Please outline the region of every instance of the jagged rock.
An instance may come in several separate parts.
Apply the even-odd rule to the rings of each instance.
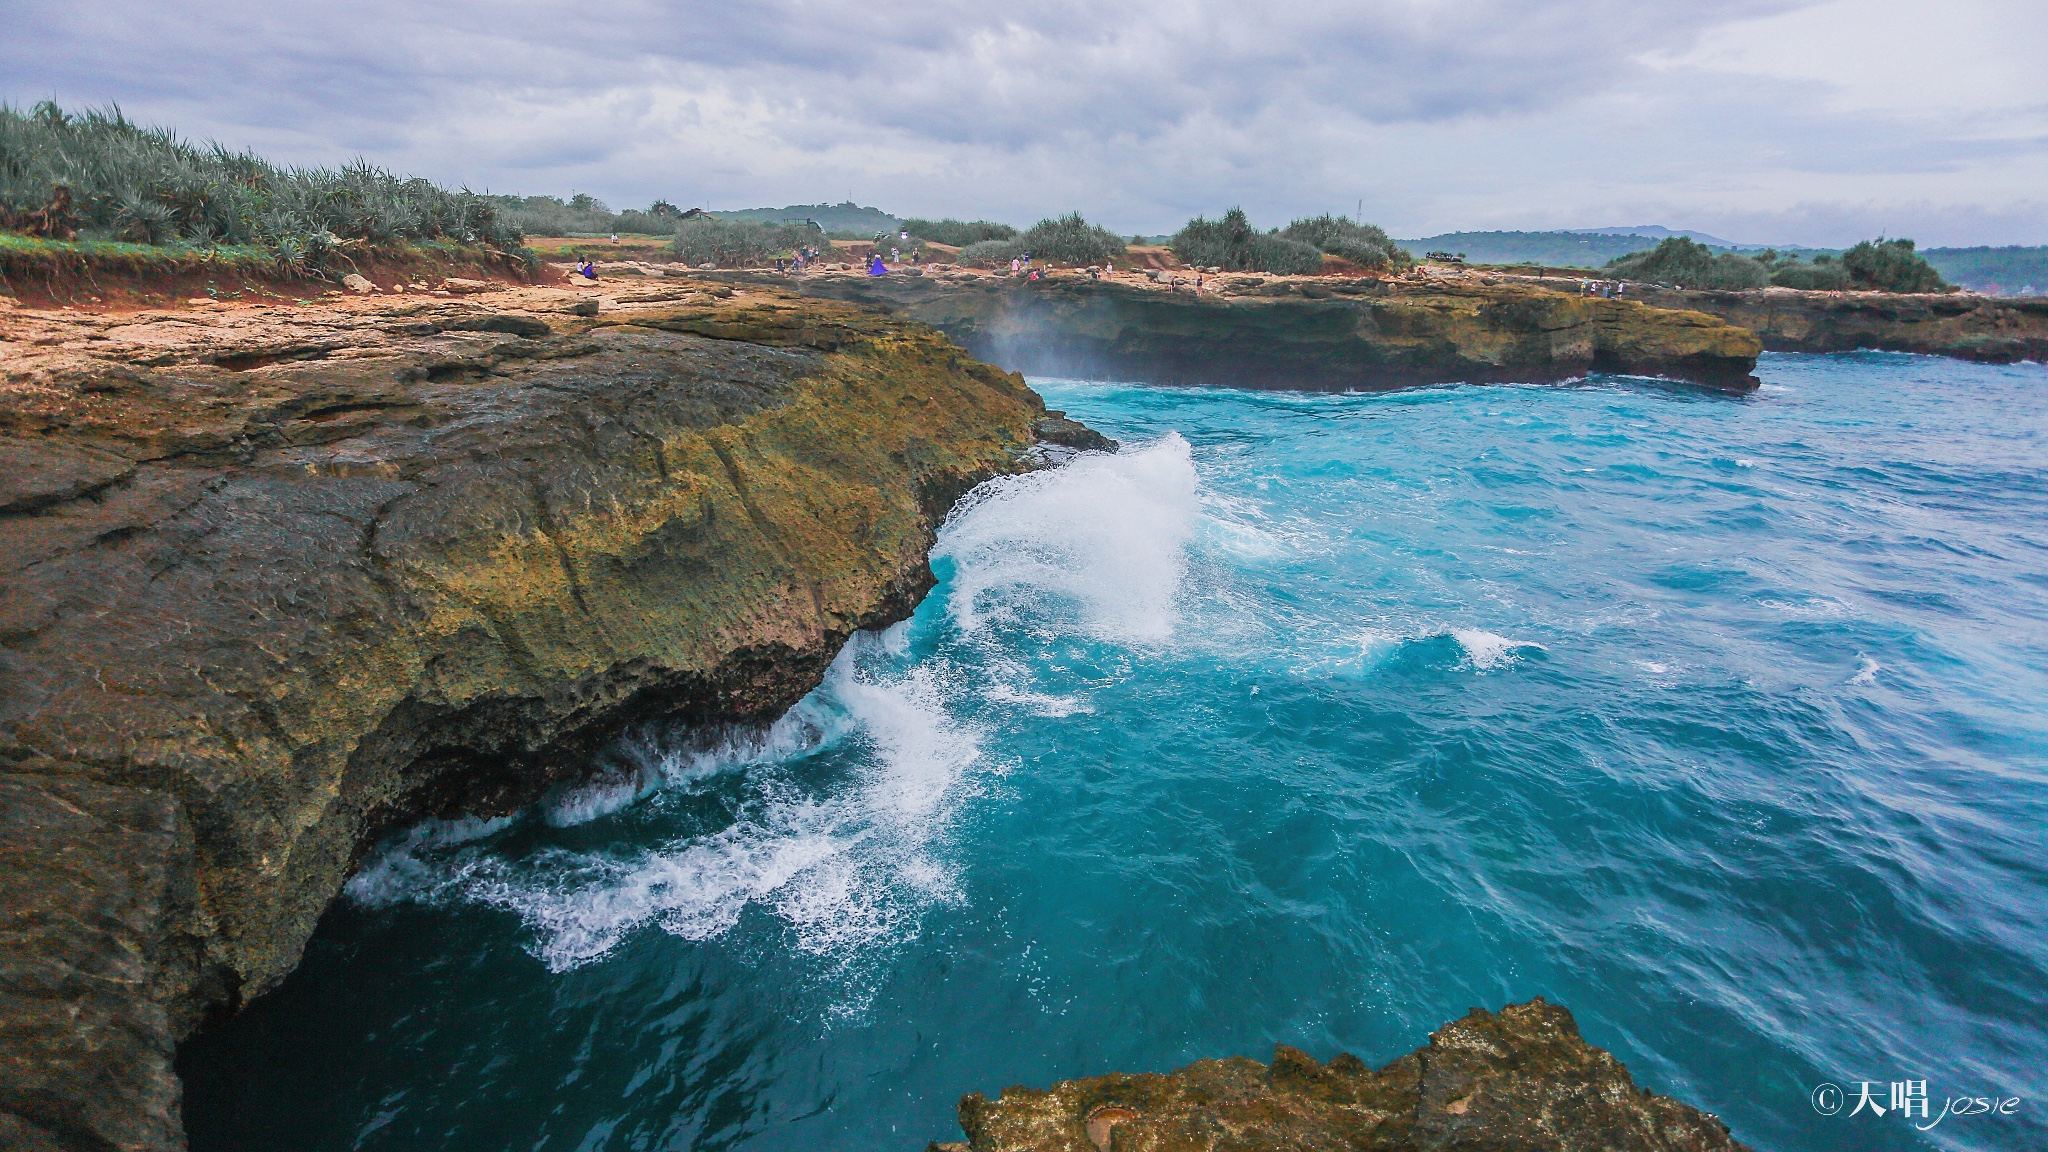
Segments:
[[[1012,1086],[995,1101],[971,1092],[958,1105],[965,1143],[933,1144],[934,1152],[1272,1152],[1313,1148],[1365,1152],[1748,1152],[1716,1117],[1637,1087],[1626,1069],[1609,1054],[1584,1042],[1569,1011],[1538,999],[1493,1013],[1478,1009],[1432,1034],[1428,1045],[1375,1071],[1346,1053],[1326,1063],[1280,1044],[1270,1065],[1240,1057],[1204,1060],[1172,1073],[1105,1076],[1062,1082],[1045,1091]]]
[[[360,294],[369,294],[375,292],[375,286],[373,282],[357,273],[350,273],[342,276],[342,283],[349,291]]]
[[[1043,405],[1020,379],[976,362],[927,327],[758,289],[721,301],[673,287],[669,299],[613,306],[542,288],[495,293],[490,305],[419,297],[345,299],[306,309],[246,307],[114,315],[9,309],[0,319],[0,853],[0,1146],[161,1150],[182,1147],[173,1047],[184,1034],[282,980],[360,853],[380,835],[426,814],[510,812],[582,765],[620,727],[654,714],[707,723],[767,721],[814,687],[850,632],[903,619],[934,581],[925,559],[937,525],[958,496],[981,479],[1024,466]]]
[[[1032,430],[1037,439],[1083,451],[1116,452],[1120,446],[1118,442],[1077,421],[1068,418],[1063,411],[1049,410],[1032,422]]]

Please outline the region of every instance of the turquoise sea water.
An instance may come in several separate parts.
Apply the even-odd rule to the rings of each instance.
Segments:
[[[733,740],[644,732],[610,757],[611,782],[562,795],[514,822],[429,826],[386,848],[355,881],[285,987],[183,1051],[194,1150],[907,1149],[956,1136],[961,1093],[1295,1046],[1384,1062],[1469,1008],[1547,996],[1647,1085],[1717,1113],[1758,1150],[2048,1147],[2048,380],[2040,369],[1861,354],[1764,358],[1762,392],[1740,399],[1631,379],[1343,396],[1034,381],[1052,403],[1126,441],[1126,452],[991,486],[955,514],[934,563],[942,582],[909,623],[852,644],[822,688],[771,732]],[[2013,1114],[1918,1118],[1817,1113],[1814,1088],[1913,1080],[1931,1097],[2019,1097]]]

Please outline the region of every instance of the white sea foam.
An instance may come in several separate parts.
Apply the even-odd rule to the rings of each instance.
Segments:
[[[904,675],[873,667],[889,641],[862,635],[835,662],[824,686],[788,721],[755,738],[670,750],[652,742],[638,754],[643,768],[672,786],[745,765],[758,768],[737,821],[712,834],[682,838],[628,854],[547,849],[517,860],[472,840],[506,825],[450,831],[429,824],[389,844],[349,883],[349,896],[365,904],[469,902],[516,912],[534,934],[533,950],[552,970],[565,970],[605,955],[629,934],[650,924],[688,940],[710,939],[732,928],[751,904],[769,911],[789,925],[799,950],[838,954],[908,932],[922,909],[953,894],[952,871],[931,849],[943,830],[950,796],[966,791],[964,776],[981,758],[978,732],[949,718],[938,668],[922,666]],[[802,787],[777,770],[782,761],[840,736],[862,742],[869,754],[851,777],[817,789]],[[593,793],[560,804],[549,822],[574,822],[603,806]]]
[[[1464,650],[1466,657],[1476,669],[1483,671],[1493,670],[1511,665],[1519,659],[1518,651],[1522,649],[1545,650],[1543,645],[1534,642],[1515,640],[1487,631],[1475,629],[1453,629],[1450,634]]]
[[[1854,685],[1867,685],[1874,684],[1876,675],[1883,668],[1880,663],[1866,655],[1859,654],[1860,666],[1857,673],[1849,679],[1848,683]]]
[[[996,681],[982,689],[982,697],[994,703],[1017,706],[1046,717],[1057,718],[1094,712],[1093,706],[1077,695],[1062,695],[1039,692]]]
[[[1062,468],[1000,480],[982,488],[949,520],[936,552],[958,564],[948,609],[963,631],[974,632],[992,621],[1041,617],[1056,604],[1072,606],[1078,631],[1112,642],[1158,642],[1170,637],[1179,618],[1178,599],[1187,565],[1186,554],[1200,511],[1192,452],[1185,439],[1171,433],[1155,443],[1116,454],[1085,454]]]
[[[553,792],[541,802],[539,813],[544,822],[555,827],[572,827],[617,812],[664,788],[689,788],[720,773],[794,758],[845,734],[846,719],[806,699],[766,729],[724,730],[678,734],[648,729],[623,737],[612,750],[613,766],[593,780]]]

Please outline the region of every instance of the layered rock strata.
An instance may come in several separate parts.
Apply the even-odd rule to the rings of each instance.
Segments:
[[[933,330],[831,303],[716,285],[668,285],[596,299],[534,288],[463,299],[403,296],[294,309],[222,308],[117,315],[11,310],[0,314],[0,971],[0,1145],[12,1149],[171,1149],[183,1146],[173,1046],[204,1020],[276,985],[363,850],[389,828],[425,815],[504,812],[529,802],[621,727],[658,714],[703,724],[766,721],[814,686],[849,633],[903,618],[934,581],[925,560],[937,525],[956,498],[982,479],[1024,466],[1036,421],[1073,441],[1087,430],[1048,413],[1020,379],[974,361]]]
[[[963,1098],[958,1110],[966,1142],[932,1144],[930,1152],[1277,1152],[1300,1149],[1341,1149],[1359,1152],[1747,1152],[1716,1117],[1638,1087],[1613,1056],[1584,1042],[1569,1011],[1538,999],[1493,1013],[1477,1009],[1432,1034],[1427,1045],[1375,1071],[1346,1053],[1324,1063],[1282,1044],[1269,1065],[1243,1057],[1203,1060],[1172,1073],[1105,1076],[1062,1082],[1045,1091],[1012,1086],[992,1102],[976,1092]]]
[[[1816,292],[1774,288],[1740,292],[1681,291],[1631,287],[1649,303],[1704,312],[1756,332],[1767,350],[1793,352],[1833,352],[1869,349],[1929,354],[1990,363],[2048,362],[2048,298],[1997,298],[1968,293],[1909,295],[1868,292]]]
[[[1212,278],[1202,292],[1062,274],[1038,281],[971,276],[809,276],[795,282],[803,294],[885,307],[943,330],[975,355],[1007,368],[1033,374],[1105,377],[1154,383],[1322,390],[1377,390],[1436,383],[1557,381],[1602,372],[1666,377],[1740,391],[1755,389],[1754,364],[1762,346],[1748,330],[1698,311],[1651,307],[1633,301],[1580,297],[1526,285],[1470,278],[1399,280],[1224,276]]]

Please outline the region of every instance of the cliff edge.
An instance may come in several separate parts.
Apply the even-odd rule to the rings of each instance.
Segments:
[[[1209,278],[1204,290],[1125,275],[1103,282],[1068,272],[1035,281],[963,273],[874,277],[825,274],[803,276],[792,287],[805,295],[879,306],[939,328],[981,359],[1030,374],[1091,376],[1169,384],[1320,390],[1377,390],[1439,383],[1546,382],[1605,372],[1670,378],[1736,391],[1755,390],[1754,366],[1762,346],[1753,332],[1702,312],[1566,294],[1489,277],[1428,277],[1390,280],[1223,275]],[[762,279],[758,274],[730,274],[738,281]]]
[[[939,520],[979,480],[1022,467],[1037,424],[1072,441],[1088,430],[1048,415],[1033,392],[923,326],[772,291],[670,283],[595,299],[535,288],[460,299],[413,295],[289,307],[224,306],[130,314],[0,311],[0,970],[0,1145],[13,1149],[177,1149],[184,1145],[172,1057],[181,1036],[281,981],[362,851],[391,828],[429,814],[504,812],[530,802],[622,726],[657,713],[703,723],[766,721],[812,689],[849,633],[904,618],[934,581],[925,560]]]

